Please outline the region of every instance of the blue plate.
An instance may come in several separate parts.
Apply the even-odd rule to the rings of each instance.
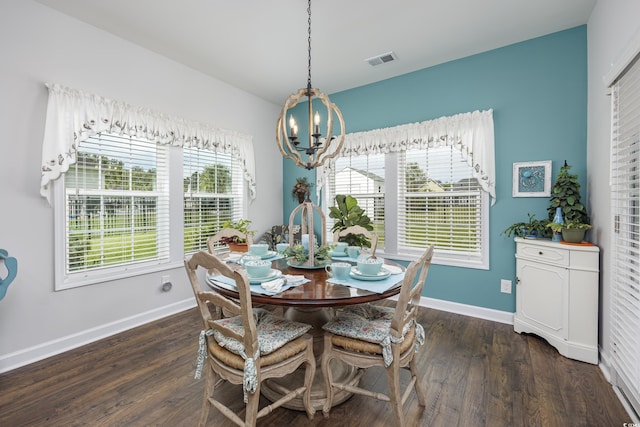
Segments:
[[[346,257],[349,255],[345,252],[338,252],[332,251],[328,254],[332,257]]]
[[[250,284],[258,284],[262,283],[279,278],[283,273],[279,270],[275,269],[271,269],[270,273],[267,276],[255,278],[249,277],[249,280]]]

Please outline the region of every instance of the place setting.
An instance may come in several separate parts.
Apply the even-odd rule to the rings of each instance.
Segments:
[[[245,270],[249,279],[250,289],[252,293],[264,295],[274,295],[296,286],[302,285],[310,280],[301,275],[283,274],[280,270],[272,268],[271,260],[256,259],[252,259],[243,262],[241,265]],[[217,275],[207,275],[207,279],[219,286],[232,290],[237,290],[234,279],[219,274]]]
[[[372,257],[367,258],[362,257],[356,261],[355,266],[348,262],[336,261],[325,267],[325,269],[330,277],[327,282],[336,284],[340,284],[372,292],[382,293],[403,280],[404,276],[404,270],[400,267],[384,264],[383,259]]]

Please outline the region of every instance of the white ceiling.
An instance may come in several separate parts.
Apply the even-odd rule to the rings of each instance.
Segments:
[[[329,94],[378,81],[452,60],[566,29],[586,23],[597,0],[315,0],[312,5],[312,84]],[[277,104],[281,104],[288,95],[307,85],[307,1],[300,0],[35,0],[55,9]],[[364,60],[391,51],[396,53],[398,60],[373,67]]]

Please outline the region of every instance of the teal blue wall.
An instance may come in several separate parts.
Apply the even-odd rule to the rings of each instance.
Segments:
[[[579,175],[584,199],[586,184],[587,77],[587,36],[586,25],[447,63],[376,83],[331,95],[331,99],[340,109],[344,117],[348,133],[415,122],[477,110],[494,109],[497,202],[490,210],[490,271],[434,265],[430,270],[424,296],[509,312],[515,311],[515,294],[500,293],[500,279],[508,279],[515,281],[515,243],[500,233],[512,223],[527,220],[527,212],[544,219],[549,198],[512,198],[512,167],[514,162],[553,160],[553,179],[566,158],[572,167],[571,172]],[[297,176],[306,176],[312,181],[314,173],[295,166],[286,159],[283,163],[283,190],[288,196]],[[291,197],[285,197],[284,208],[285,223],[295,204]]]

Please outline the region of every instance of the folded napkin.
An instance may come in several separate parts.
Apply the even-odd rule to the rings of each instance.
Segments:
[[[286,282],[292,285],[297,285],[302,283],[306,281],[307,280],[304,275],[292,275],[289,274],[281,276],[288,281]]]
[[[386,265],[383,265],[383,268],[390,272],[392,274],[401,274],[403,271],[403,269],[397,266],[388,265],[384,264]]]
[[[277,279],[266,282],[261,283],[261,287],[267,291],[276,293],[281,291],[283,286],[286,284],[293,286],[304,283],[307,279],[302,275],[284,275]]]
[[[236,253],[229,253],[226,259],[224,260],[228,262],[239,263],[244,254]]]

